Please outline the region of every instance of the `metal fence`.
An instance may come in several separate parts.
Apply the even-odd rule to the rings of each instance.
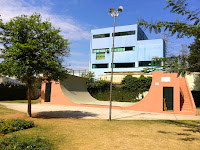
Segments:
[[[80,76],[81,77],[84,72],[86,74],[87,73],[86,69],[82,70],[76,70],[70,69],[69,68],[68,73],[75,76]]]

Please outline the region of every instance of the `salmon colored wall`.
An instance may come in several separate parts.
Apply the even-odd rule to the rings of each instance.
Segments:
[[[118,109],[131,110],[140,111],[151,112],[166,113],[183,114],[192,115],[196,115],[196,109],[190,90],[189,93],[190,97],[189,101],[191,101],[192,107],[192,108],[191,112],[182,112],[180,109],[180,81],[180,77],[178,77],[177,73],[167,73],[163,71],[155,71],[151,74],[153,75],[152,83],[149,91],[147,95],[139,102],[131,106],[125,107],[111,107],[114,109]],[[73,102],[65,96],[61,89],[60,84],[59,82],[52,82],[51,89],[51,98],[50,102],[44,102],[45,96],[45,84],[43,81],[41,89],[42,90],[41,95],[42,100],[41,101],[42,104],[54,104],[72,106],[96,107],[101,108],[109,108],[109,106],[95,105],[78,104]],[[174,91],[174,111],[163,111],[163,87],[173,87]],[[161,81],[161,77],[170,77],[170,82],[165,82]],[[187,87],[189,89],[188,84]]]
[[[125,109],[142,111],[157,112],[163,112],[163,87],[173,87],[174,89],[174,113],[175,113],[179,112],[180,108],[180,100],[179,81],[176,73],[170,73],[172,74],[166,73],[165,73],[162,71],[155,71],[152,73],[153,77],[150,89],[147,95],[139,102],[134,105],[125,108]],[[163,82],[161,81],[161,77],[170,77],[171,82]]]

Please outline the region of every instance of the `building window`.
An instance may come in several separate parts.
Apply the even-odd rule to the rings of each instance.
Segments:
[[[107,34],[103,34],[93,35],[93,39],[99,38],[103,38],[110,37],[110,33],[105,33]]]
[[[125,47],[125,51],[135,51],[135,46],[131,47]]]
[[[93,48],[92,53],[101,53],[106,52],[110,49],[108,48],[104,48],[106,49],[94,49]]]
[[[117,32],[116,31],[115,36],[120,36],[133,35],[135,34],[135,31],[128,31],[124,32]],[[113,34],[112,35],[113,37]]]
[[[92,64],[92,68],[108,68],[108,64]]]
[[[114,48],[114,52],[118,52],[127,51],[135,51],[135,46],[131,47],[122,47]],[[113,52],[113,49],[112,50]]]
[[[154,61],[140,61],[139,64],[140,68],[142,66],[161,66],[161,61],[156,61],[158,62]]]
[[[100,60],[105,59],[105,52],[103,53],[96,53],[96,60]]]
[[[151,66],[151,61],[139,61],[139,65],[140,67],[143,66]]]
[[[135,67],[135,63],[114,63],[113,66],[113,68],[134,68]]]

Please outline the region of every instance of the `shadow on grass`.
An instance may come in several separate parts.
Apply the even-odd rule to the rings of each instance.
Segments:
[[[185,138],[181,138],[178,140],[188,141],[192,141],[197,140],[199,139],[191,137],[187,137]]]
[[[200,133],[200,121],[177,121],[171,120],[167,120],[165,121],[161,121],[164,123],[176,125],[180,127],[182,127],[187,128],[182,130],[184,131],[189,131],[194,133],[198,133],[196,132]],[[191,141],[198,140],[200,139],[192,137],[191,138],[192,134],[186,133],[169,132],[164,131],[158,131],[158,133],[167,134],[172,134],[180,136],[184,136],[183,138],[179,138],[179,140],[186,141]]]
[[[188,128],[183,130],[185,131],[190,131],[196,133],[196,132],[200,133],[200,121],[191,121],[191,123],[184,121],[177,121],[171,120],[162,121],[165,122],[163,123],[178,125],[176,126],[183,127]]]
[[[87,117],[95,117],[98,115],[96,114],[90,113],[90,112],[74,111],[48,111],[46,112],[41,112],[34,114],[33,113],[33,118],[41,118],[45,119],[60,118],[75,118],[77,119]]]
[[[189,136],[192,135],[187,133],[183,133],[171,132],[161,131],[157,131],[158,133],[167,134],[171,134],[183,136]]]

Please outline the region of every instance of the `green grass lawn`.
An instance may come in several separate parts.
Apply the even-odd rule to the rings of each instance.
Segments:
[[[199,150],[200,144],[200,120],[196,121],[167,121],[163,120],[157,121],[147,121],[143,120],[125,121],[111,121],[111,122],[104,120],[93,120],[65,118],[51,118],[47,119],[41,118],[30,118],[26,117],[26,114],[8,109],[3,106],[0,106],[0,117],[5,119],[10,118],[16,118],[16,117],[34,121],[35,127],[30,129],[22,130],[12,133],[5,135],[7,137],[14,135],[21,137],[32,137],[36,136],[43,137],[49,140],[57,148],[61,150],[84,149],[91,150],[102,150],[106,149],[113,150],[135,149],[140,150],[146,149],[151,150],[160,149],[169,150],[178,150],[176,149],[186,150],[190,149],[195,150]]]
[[[3,103],[28,103],[28,100],[1,100],[0,103],[2,102]],[[41,100],[37,99],[38,100],[31,100],[32,105],[33,104],[40,103]]]

